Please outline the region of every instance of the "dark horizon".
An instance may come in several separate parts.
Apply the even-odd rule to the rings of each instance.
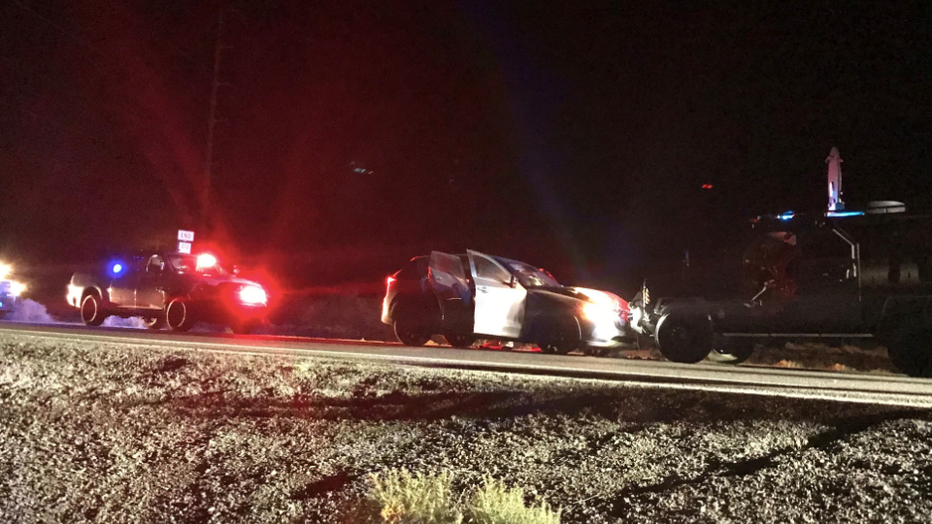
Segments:
[[[14,0],[0,9],[3,44],[0,58],[0,256],[44,265],[88,261],[102,251],[171,243],[178,228],[196,228],[200,214],[209,103],[218,17],[223,13],[224,27],[211,203],[212,240],[236,257],[309,256],[317,252],[385,248],[396,266],[397,251],[480,249],[550,267],[567,281],[630,283],[650,264],[675,258],[683,249],[719,248],[750,215],[824,207],[825,157],[834,145],[842,155],[846,202],[853,208],[872,200],[899,199],[914,209],[932,208],[932,98],[932,8],[920,2],[856,6],[833,2],[786,2],[770,7],[727,3],[686,7],[668,2],[632,7],[601,0],[568,7],[555,2],[343,2],[254,4],[249,2],[74,2]]]

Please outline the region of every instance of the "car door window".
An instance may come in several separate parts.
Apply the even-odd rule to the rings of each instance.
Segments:
[[[475,265],[475,272],[476,278],[499,282],[508,283],[511,279],[511,274],[506,271],[493,261],[483,256],[475,256],[473,260]]]

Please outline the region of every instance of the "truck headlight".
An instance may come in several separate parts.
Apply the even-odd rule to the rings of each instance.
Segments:
[[[258,286],[251,285],[243,287],[239,291],[239,298],[243,303],[251,305],[265,304],[267,301],[267,296],[264,290]]]

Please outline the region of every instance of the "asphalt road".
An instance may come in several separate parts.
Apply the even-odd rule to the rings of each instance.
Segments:
[[[550,355],[522,351],[464,350],[436,346],[412,347],[385,343],[270,336],[240,336],[225,334],[152,332],[138,329],[116,328],[89,328],[79,325],[0,322],[0,337],[6,334],[60,340],[149,346],[156,350],[201,351],[219,353],[299,357],[320,357],[394,362],[400,365],[483,370],[497,372],[526,373],[549,376],[576,377],[628,382],[643,387],[687,389],[918,407],[932,407],[932,380],[911,378],[904,376],[882,376],[830,371],[808,371],[705,363],[689,365],[660,361]]]

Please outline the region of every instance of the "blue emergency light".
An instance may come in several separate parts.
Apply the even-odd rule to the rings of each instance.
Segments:
[[[862,216],[865,214],[863,211],[828,211],[826,214],[827,217],[843,217]]]

